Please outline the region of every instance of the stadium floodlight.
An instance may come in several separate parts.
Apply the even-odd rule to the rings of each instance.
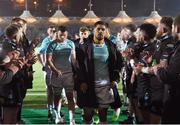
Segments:
[[[35,17],[34,18],[28,9],[28,4],[27,0],[25,0],[25,9],[21,15],[20,14],[20,18],[24,19],[25,20],[29,23],[33,23],[37,21]]]
[[[154,0],[154,1],[153,5],[154,3],[153,10],[150,15],[150,16],[145,19],[145,22],[150,23],[157,25],[160,21],[162,17],[160,16],[156,10],[156,0]]]
[[[124,10],[124,2],[125,1],[121,0],[121,9],[118,14],[112,21],[121,25],[125,25],[133,22],[132,18],[129,17]]]
[[[92,7],[93,5],[91,0],[89,2],[89,10],[85,16],[81,19],[81,22],[89,24],[94,24],[95,22],[100,21],[100,18],[96,16],[96,15],[92,9]]]

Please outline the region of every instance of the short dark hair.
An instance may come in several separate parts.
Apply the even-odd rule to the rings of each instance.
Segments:
[[[147,38],[148,36],[148,39],[153,39],[155,37],[156,33],[156,28],[153,24],[147,23],[143,23],[145,24],[140,25],[140,27],[139,27],[141,31],[144,31]]]
[[[27,24],[27,21],[19,17],[14,17],[11,21],[11,23],[13,23],[21,21],[25,24]]]
[[[55,28],[55,26],[53,25],[51,25],[47,28]]]
[[[126,28],[130,30],[131,32],[135,32],[137,29],[136,25],[132,24],[129,24],[124,27],[125,28]]]
[[[84,26],[82,27],[80,27],[79,31],[82,32],[89,31],[89,28]]]
[[[63,32],[67,31],[67,28],[64,26],[58,26],[57,30]]]
[[[95,28],[97,25],[104,25],[106,28],[106,23],[102,21],[97,21],[94,25]]]
[[[175,17],[174,21],[174,25],[180,27],[180,15],[179,15]]]
[[[19,29],[23,26],[16,24],[10,24],[10,25],[6,27],[5,33],[7,37],[11,37],[17,33],[18,33]]]
[[[160,23],[164,24],[165,25],[170,28],[170,31],[172,29],[173,19],[172,17],[162,17],[162,20],[161,18]]]
[[[53,33],[57,32],[57,28],[53,25],[51,25],[46,29],[53,29]]]

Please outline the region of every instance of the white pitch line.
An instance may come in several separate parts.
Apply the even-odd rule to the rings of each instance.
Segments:
[[[26,96],[44,96],[42,95],[46,96],[46,93],[27,93]],[[123,95],[123,93],[118,93],[121,95]]]
[[[46,93],[27,93],[26,96],[39,96],[44,95],[45,97]]]

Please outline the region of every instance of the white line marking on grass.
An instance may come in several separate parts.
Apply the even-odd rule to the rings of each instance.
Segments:
[[[46,93],[27,93],[26,96],[46,96]]]
[[[27,93],[26,96],[46,96],[46,93]],[[124,94],[122,93],[118,93],[122,96]]]

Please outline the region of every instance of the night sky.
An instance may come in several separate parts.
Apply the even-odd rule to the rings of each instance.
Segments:
[[[129,16],[135,17],[142,16],[148,16],[152,10],[153,8],[153,0],[124,0],[124,4],[125,8],[124,8]],[[93,5],[93,9],[98,16],[103,17],[113,17],[117,15],[120,9],[121,1],[122,0],[92,0]],[[57,5],[53,3],[56,0],[28,0],[28,7],[31,12],[34,16],[38,16],[47,17],[53,15],[53,14],[57,8]],[[61,5],[61,9],[62,9],[65,15],[75,17],[80,17],[85,15],[86,13],[85,8],[88,9],[88,4],[89,0],[64,0],[63,5]],[[174,16],[180,14],[180,0],[157,0],[156,6],[156,10],[158,10],[159,14],[163,16]],[[24,6],[20,6],[15,4],[14,3],[15,0],[0,0],[0,16],[19,16],[22,12],[24,8]],[[33,4],[34,1],[37,1],[38,4],[36,8]]]

